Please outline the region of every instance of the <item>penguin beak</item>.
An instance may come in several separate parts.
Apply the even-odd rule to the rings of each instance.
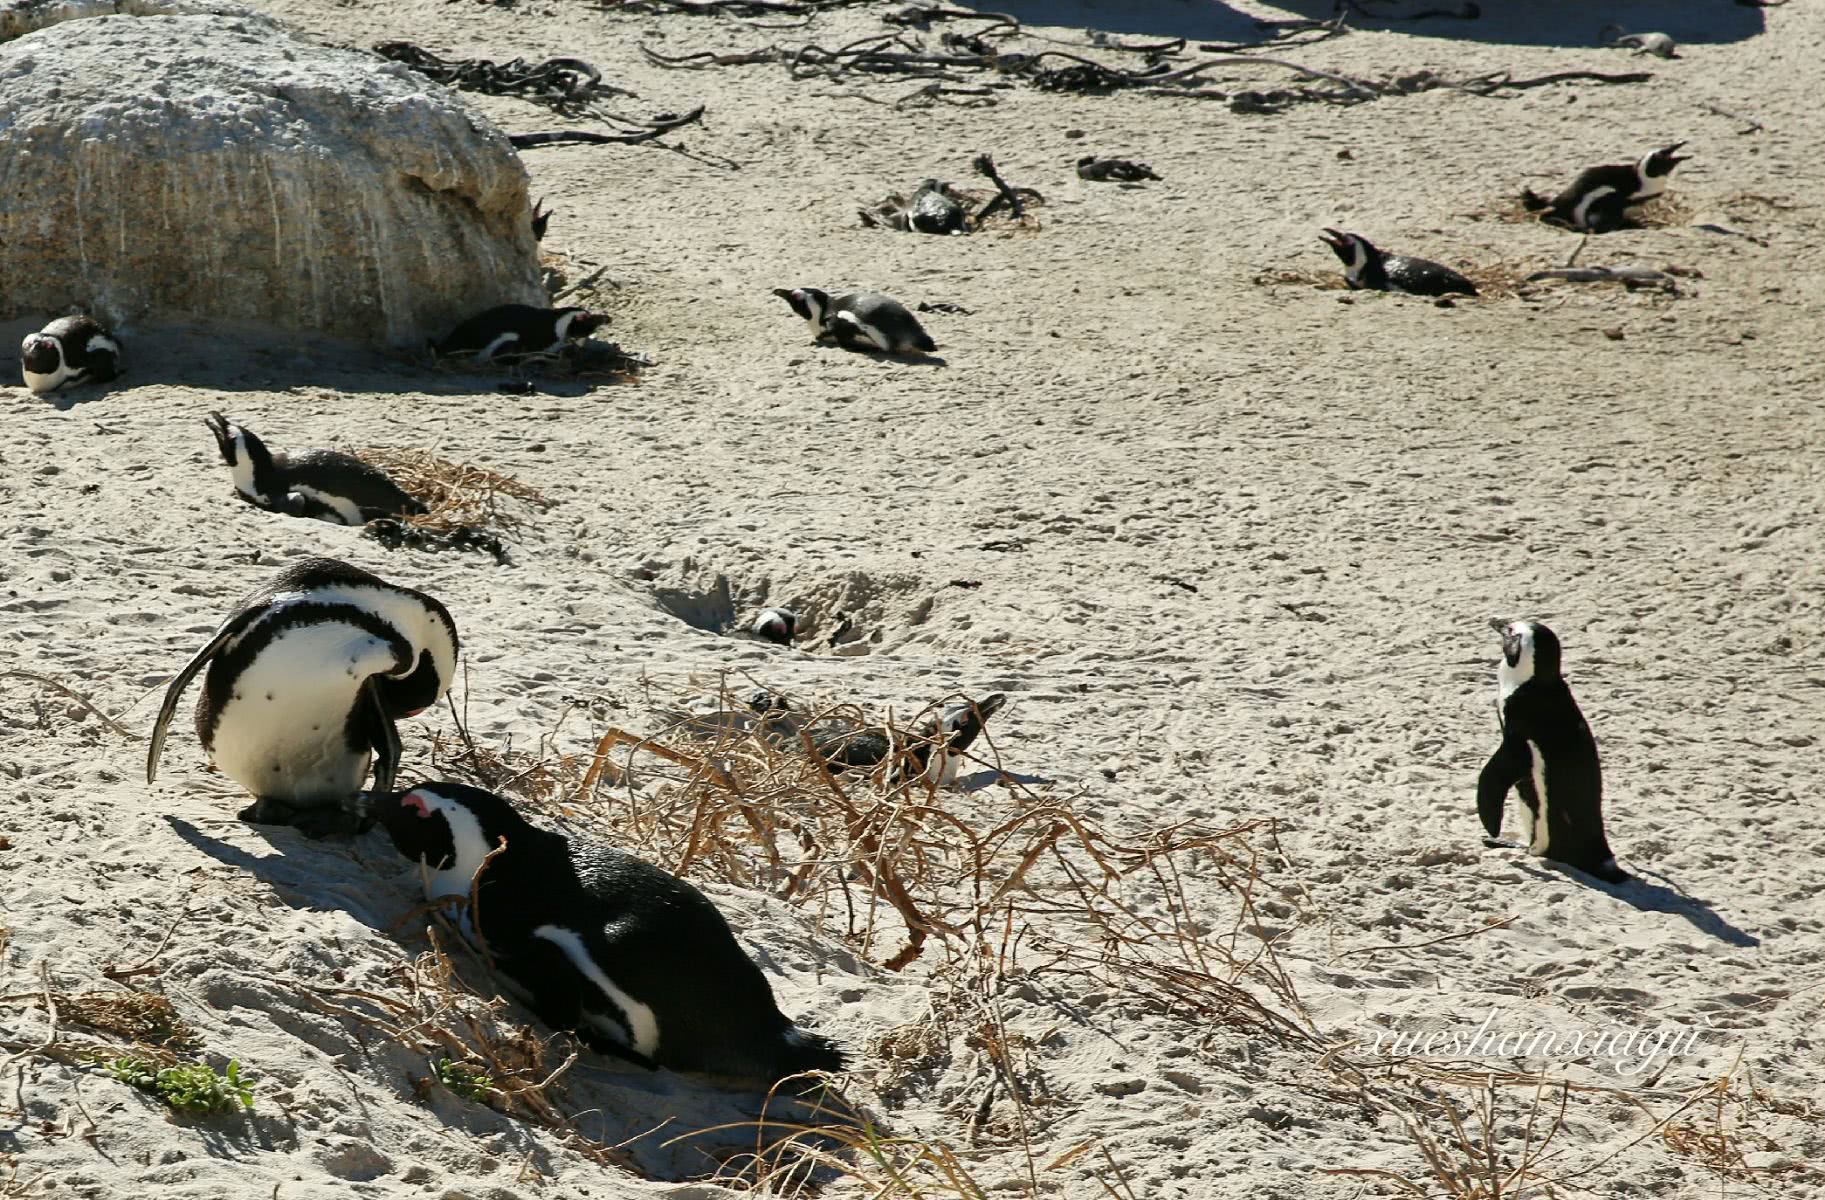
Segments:
[[[1489,627],[1496,632],[1500,634],[1505,634],[1508,626],[1508,622],[1500,618],[1494,618],[1489,620]]]
[[[1344,234],[1337,230],[1326,227],[1321,234],[1320,240],[1335,251],[1342,251],[1347,247],[1348,241]]]
[[[985,721],[1001,709],[1005,704],[1007,697],[1002,693],[995,693],[975,702],[975,707],[980,715],[980,719]]]
[[[1689,160],[1691,156],[1680,156],[1674,153],[1687,143],[1682,141],[1668,146],[1659,152],[1660,156],[1668,161],[1670,165],[1675,165],[1681,162]]]

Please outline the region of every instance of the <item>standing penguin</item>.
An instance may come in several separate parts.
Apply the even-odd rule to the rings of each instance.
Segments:
[[[983,731],[985,722],[1006,703],[1006,694],[993,693],[978,701],[965,700],[949,705],[914,728],[910,736],[879,728],[828,727],[812,730],[811,741],[817,754],[831,770],[873,769],[897,753],[904,756],[890,779],[895,783],[921,773],[933,786],[949,786],[959,774],[965,753]]]
[[[807,287],[794,289],[774,289],[774,294],[786,300],[795,313],[810,325],[816,342],[829,338],[847,350],[875,350],[891,354],[935,351],[936,345],[912,313],[896,300],[878,293],[853,293],[832,297],[821,289]]]
[[[1325,228],[1320,236],[1345,265],[1345,281],[1352,290],[1374,290],[1433,297],[1456,294],[1478,295],[1475,285],[1460,273],[1444,265],[1417,257],[1388,255],[1360,235]]]
[[[723,1075],[767,1086],[799,1071],[841,1071],[844,1055],[827,1038],[801,1030],[780,1011],[766,977],[743,950],[716,906],[693,886],[633,856],[592,839],[542,829],[527,822],[505,799],[480,789],[447,782],[426,784],[380,799],[379,817],[401,855],[424,865],[427,899],[475,894],[477,907],[464,917],[464,934],[474,939],[478,920],[480,939],[503,979],[548,1026],[574,1031],[590,1047],[643,1065]],[[483,867],[483,860],[504,841],[506,847]]]
[[[25,383],[34,394],[44,394],[67,384],[110,381],[118,376],[120,345],[104,328],[88,316],[74,315],[53,320],[41,330],[26,337],[21,344],[22,373]]]
[[[381,470],[353,456],[333,450],[316,449],[273,455],[253,432],[213,412],[205,420],[231,473],[237,492],[249,503],[270,511],[353,526],[378,518],[423,514],[427,505],[404,491]]]
[[[312,557],[288,568],[243,599],[169,685],[151,736],[146,779],[153,782],[170,722],[185,688],[202,669],[208,669],[195,709],[195,729],[214,765],[256,797],[238,816],[255,824],[291,824],[313,836],[354,831],[372,824],[359,796],[373,761],[375,793],[390,790],[401,753],[395,720],[422,712],[444,695],[453,679],[459,643],[454,623],[444,605],[422,592],[396,586],[350,564]]]
[[[1490,623],[1503,637],[1503,659],[1498,672],[1498,717],[1503,740],[1479,775],[1477,808],[1491,845],[1511,845],[1500,840],[1504,801],[1511,787],[1521,797],[1529,853],[1583,870],[1608,883],[1623,883],[1633,878],[1618,867],[1603,830],[1601,769],[1595,740],[1561,672],[1561,646],[1554,632],[1542,623],[1523,620]]]
[[[1664,193],[1673,168],[1690,157],[1675,154],[1686,143],[1682,141],[1648,153],[1634,164],[1609,164],[1581,170],[1570,186],[1548,201],[1528,189],[1522,190],[1522,204],[1530,211],[1543,212],[1544,218],[1584,232],[1603,233],[1625,226],[1630,210]]]
[[[511,364],[535,357],[550,357],[559,354],[569,341],[585,339],[609,320],[606,315],[592,314],[582,307],[544,308],[521,304],[507,304],[488,309],[464,321],[432,348],[439,357],[472,357],[477,363],[496,362]]]

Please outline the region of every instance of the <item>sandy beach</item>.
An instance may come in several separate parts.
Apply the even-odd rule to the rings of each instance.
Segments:
[[[1268,38],[1258,20],[1328,19],[1330,3],[967,3],[1023,22],[1000,46],[1140,66],[1131,45],[1179,38],[1204,90],[1262,94],[1270,112],[1209,95],[1044,91],[1017,74],[971,73],[946,97],[903,75],[792,71],[784,61],[668,69],[654,58],[986,33],[965,15],[891,26],[896,2],[747,17],[558,2],[280,0],[262,7],[304,36],[351,47],[404,38],[450,59],[579,57],[629,93],[605,104],[628,117],[705,112],[649,144],[537,146],[522,156],[553,217],[542,250],[644,369],[615,379],[532,373],[533,395],[499,393],[508,372],[433,367],[407,354],[126,327],[127,374],[51,403],[19,386],[18,342],[46,313],[0,324],[0,783],[0,1197],[404,1197],[1049,1196],[1141,1199],[1825,1195],[1825,807],[1821,807],[1825,252],[1818,8],[1705,2],[1494,5],[1480,19],[1371,20],[1259,54],[1351,80],[1648,72],[1644,82],[1418,87],[1349,105],[1287,94],[1325,79],[1199,48]],[[463,637],[452,702],[403,724],[403,779],[486,779],[532,812],[679,869],[716,900],[789,1013],[850,1051],[837,1089],[871,1132],[772,1143],[838,1115],[584,1053],[497,994],[483,965],[425,916],[417,875],[378,831],[340,842],[235,820],[244,799],[178,719],[156,784],[143,784],[145,746],[165,685],[245,592],[308,555],[337,557],[442,600]],[[1617,887],[1481,839],[1475,780],[1497,742],[1494,617],[1547,621],[1603,755],[1609,841],[1635,882]],[[238,504],[202,417],[219,409],[278,445],[427,452],[518,480],[546,503],[502,499],[509,556],[386,548],[361,532]],[[1008,694],[960,788],[830,796],[792,755],[678,726],[680,712],[764,685],[809,711],[845,704],[904,726],[946,697]],[[1690,156],[1645,227],[1589,238],[1520,217],[1514,197],[1682,139]],[[878,289],[922,311],[936,355],[904,361],[817,346],[772,288]],[[977,154],[1044,203],[964,237],[865,228],[857,210],[933,176],[989,195]],[[132,1048],[251,1073],[252,1111],[180,1116],[95,1063]],[[1345,290],[1323,226],[1472,272],[1484,295],[1452,302]],[[477,113],[510,133],[603,126],[508,97],[464,93]],[[1575,260],[1667,270],[1668,288],[1524,280]],[[766,603],[801,614],[796,648],[731,635]],[[1145,161],[1162,179],[1128,186],[1078,178],[1085,153]],[[1674,60],[1598,46],[1606,22],[1675,36]],[[610,728],[658,740],[674,760],[623,744],[594,758]],[[468,1096],[438,1077],[445,1058],[491,1081]]]

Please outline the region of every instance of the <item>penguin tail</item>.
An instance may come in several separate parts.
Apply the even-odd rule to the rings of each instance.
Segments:
[[[776,1059],[780,1077],[811,1071],[839,1072],[845,1069],[846,1061],[845,1055],[837,1044],[825,1036],[805,1031],[794,1025],[780,1033]]]
[[[937,350],[937,345],[930,335],[923,332],[913,340],[913,345],[918,351],[929,353]]]
[[[1520,194],[1519,199],[1522,206],[1526,211],[1533,212],[1541,211],[1549,207],[1550,201],[1540,196],[1530,188],[1523,188]]]

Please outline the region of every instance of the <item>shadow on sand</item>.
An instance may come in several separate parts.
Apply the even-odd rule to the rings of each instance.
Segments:
[[[1393,29],[1423,37],[1514,45],[1594,47],[1600,44],[1600,31],[1612,22],[1631,32],[1657,31],[1669,34],[1680,44],[1713,44],[1743,41],[1763,33],[1766,25],[1763,9],[1719,0],[1537,0],[1521,4],[1496,0],[1349,0],[1348,27],[1365,30]],[[1220,0],[960,0],[960,8],[1011,14],[1025,24],[1096,30],[1109,33],[1230,43],[1257,42],[1288,21],[1331,20],[1343,5],[1339,0],[1272,0],[1241,11]]]
[[[1637,868],[1637,878],[1619,884],[1610,884],[1569,865],[1542,859],[1537,863],[1517,863],[1520,867],[1546,878],[1562,875],[1595,890],[1607,893],[1643,912],[1667,913],[1684,918],[1699,932],[1735,947],[1748,948],[1761,945],[1761,938],[1736,926],[1718,914],[1710,902],[1691,896],[1665,876],[1656,875],[1663,882],[1649,882]]]

